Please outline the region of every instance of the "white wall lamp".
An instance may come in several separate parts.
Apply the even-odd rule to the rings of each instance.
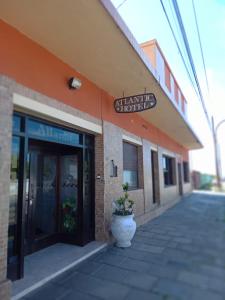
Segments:
[[[80,80],[74,77],[71,77],[68,81],[68,85],[70,89],[78,89],[80,88],[82,84]]]

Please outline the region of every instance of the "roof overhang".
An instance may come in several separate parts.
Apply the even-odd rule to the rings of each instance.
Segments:
[[[0,16],[3,20],[17,29],[45,48],[102,88],[115,98],[120,97],[125,93],[126,96],[142,93],[146,90],[155,94],[157,101],[157,105],[154,109],[139,113],[142,117],[157,127],[171,137],[180,144],[189,149],[196,149],[202,147],[201,143],[186,120],[182,117],[180,113],[162,89],[155,76],[155,72],[150,62],[125,24],[110,1],[106,0],[93,0],[89,1],[79,0],[69,0],[65,1],[59,0],[47,0],[43,1],[25,0],[16,1],[12,0],[4,0],[0,2]]]

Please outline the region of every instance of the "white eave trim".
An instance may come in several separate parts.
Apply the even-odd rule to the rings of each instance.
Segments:
[[[142,141],[129,136],[123,134],[122,137],[122,139],[133,144],[142,146],[143,145]]]
[[[55,120],[59,120],[61,122],[72,125],[79,128],[84,129],[90,132],[101,134],[102,134],[102,126],[73,115],[45,104],[39,102],[27,97],[14,93],[13,96],[13,104],[17,107],[33,112],[40,115],[40,114],[47,117]]]
[[[172,152],[168,150],[163,149],[162,154],[163,155],[168,156],[174,158],[176,158],[176,153]]]

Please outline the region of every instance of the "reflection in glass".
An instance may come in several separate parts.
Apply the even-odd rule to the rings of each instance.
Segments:
[[[79,136],[77,133],[54,126],[53,126],[29,119],[28,122],[28,133],[32,135],[40,138],[47,141],[70,145],[79,145],[80,141]]]
[[[13,131],[16,132],[20,132],[21,128],[21,117],[20,117],[16,115],[14,115],[13,118]]]
[[[35,219],[35,236],[38,237],[51,234],[56,231],[55,217],[56,211],[56,167],[57,157],[54,155],[46,155],[41,153],[36,156],[36,161],[37,165],[36,169],[37,171],[37,178],[36,182],[31,182],[30,186],[31,192],[31,196],[36,194]],[[36,191],[34,190],[36,185]],[[34,201],[31,198],[30,201]]]
[[[20,138],[14,136],[12,140],[12,145],[11,164],[10,185],[10,195],[9,216],[9,221],[8,242],[8,257],[9,263],[13,261],[16,257],[18,255],[17,244],[17,221],[18,189],[19,165],[20,142]]]
[[[123,172],[123,181],[124,183],[128,183],[129,187],[129,188],[133,189],[131,188],[137,188],[138,184],[138,176],[137,171],[125,170]]]
[[[66,155],[61,157],[61,171],[60,190],[60,194],[62,209],[62,231],[69,233],[74,233],[77,226],[76,212],[77,210],[78,187],[78,170],[77,155]]]

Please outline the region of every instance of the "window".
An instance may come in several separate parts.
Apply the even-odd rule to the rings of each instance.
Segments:
[[[69,145],[74,146],[81,144],[82,144],[82,140],[81,135],[72,131],[59,127],[48,124],[41,121],[30,119],[28,119],[27,126],[28,130],[28,134],[32,136],[33,137],[50,142],[52,142]]]
[[[175,159],[168,156],[163,156],[163,166],[164,178],[164,182],[165,186],[174,185],[176,184],[176,176],[175,163]]]
[[[187,162],[183,162],[183,174],[184,182],[188,183],[189,182],[190,182],[189,167],[189,163]]]
[[[129,189],[137,189],[138,187],[138,147],[134,145],[124,142],[123,145],[123,181],[124,183],[128,183],[129,187]]]

